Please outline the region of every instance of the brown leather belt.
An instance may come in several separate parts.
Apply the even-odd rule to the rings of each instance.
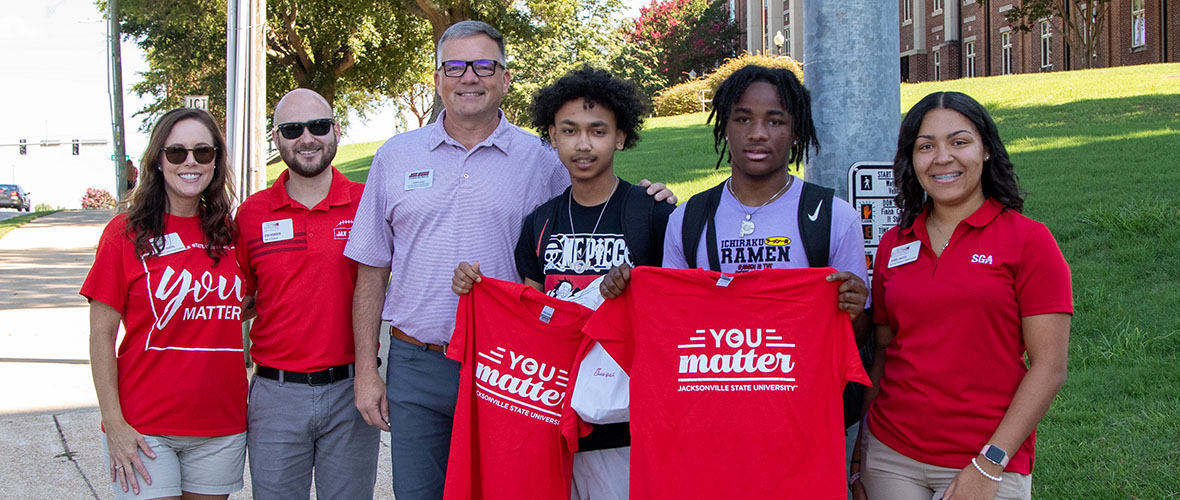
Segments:
[[[395,327],[391,326],[390,331],[392,337],[416,346],[445,354],[447,349],[446,345],[429,344],[422,342],[417,339],[412,337]]]

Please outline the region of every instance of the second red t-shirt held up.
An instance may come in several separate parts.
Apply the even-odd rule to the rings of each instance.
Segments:
[[[445,487],[444,499],[499,500],[568,500],[573,452],[564,444],[559,427],[568,403],[568,389],[575,358],[584,340],[581,330],[592,311],[574,303],[550,297],[528,286],[485,277],[459,300],[455,328],[446,356],[462,363]]]
[[[838,282],[825,281],[833,268],[757,271],[734,276],[699,269],[677,270],[638,267],[632,271],[630,285],[620,297],[605,302],[585,326],[585,333],[601,343],[631,377],[631,499],[701,499],[724,498],[841,499],[846,498],[842,395],[846,382],[870,383],[858,356],[848,315],[836,308]]]

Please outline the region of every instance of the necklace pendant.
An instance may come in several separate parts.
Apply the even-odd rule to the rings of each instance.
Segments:
[[[753,233],[755,229],[754,223],[748,219],[741,222],[739,236],[740,238]]]

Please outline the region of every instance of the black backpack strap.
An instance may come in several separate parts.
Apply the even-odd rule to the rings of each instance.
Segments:
[[[707,225],[709,231],[706,244],[709,261],[709,269],[720,271],[720,263],[716,245],[716,234],[714,218],[726,181],[704,192],[697,194],[690,198],[686,205],[684,217],[682,223],[682,245],[688,269],[693,269],[699,267],[696,261],[697,251],[702,233]]]
[[[535,242],[535,254],[539,265],[539,269],[545,269],[546,262],[544,260],[544,248],[548,243],[554,229],[557,220],[558,212],[558,208],[561,204],[562,200],[568,200],[568,193],[571,188],[567,188],[563,194],[556,197],[544,204],[536,210],[536,215],[533,219],[532,235]]]
[[[829,265],[830,237],[834,190],[812,183],[804,181],[798,208],[798,225],[803,247],[810,267],[825,267]]]
[[[626,190],[621,209],[621,216],[623,231],[623,236],[634,265],[657,266],[661,264],[658,257],[662,250],[662,232],[658,243],[653,241],[652,212],[656,202],[653,196],[649,196],[644,188],[620,181]]]

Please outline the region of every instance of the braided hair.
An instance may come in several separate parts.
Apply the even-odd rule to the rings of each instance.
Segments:
[[[789,164],[795,164],[807,160],[809,150],[813,148],[818,152],[819,144],[812,118],[810,94],[792,71],[781,68],[771,68],[755,65],[748,65],[736,71],[723,81],[715,92],[712,103],[712,108],[707,121],[714,123],[714,150],[720,155],[715,168],[719,168],[722,161],[732,161],[732,156],[725,139],[727,123],[733,108],[751,84],[758,82],[766,82],[776,87],[782,105],[792,118],[795,140],[790,149]]]

